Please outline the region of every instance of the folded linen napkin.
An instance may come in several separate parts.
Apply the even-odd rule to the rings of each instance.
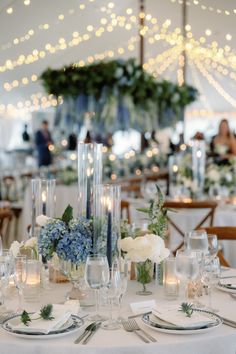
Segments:
[[[187,317],[186,314],[181,311],[175,306],[176,307],[162,308],[153,308],[152,310],[152,314],[162,320],[170,324],[172,324],[179,327],[186,327],[190,328],[199,327],[216,322],[211,318],[204,313],[200,312],[194,311],[191,317]]]
[[[41,332],[39,333],[47,334],[52,331],[59,329],[61,327],[66,324],[70,318],[72,313],[70,309],[71,308],[66,305],[54,304],[53,307],[52,316],[55,318],[52,320],[45,320],[41,318],[39,318],[39,311],[34,313],[30,316],[32,320],[27,326],[22,323],[20,319],[20,316],[15,317],[8,321],[8,324],[10,328],[14,330],[23,331],[26,333]]]

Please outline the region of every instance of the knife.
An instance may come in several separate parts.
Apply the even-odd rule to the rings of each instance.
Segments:
[[[223,317],[221,317],[223,321],[224,324],[231,327],[236,328],[236,322],[233,321],[225,318]]]
[[[128,319],[131,319],[146,315],[151,314],[152,314],[152,311],[147,312],[141,313],[134,315],[128,316]]]
[[[101,322],[97,322],[92,328],[87,336],[82,342],[83,345],[87,344],[88,342],[99,328],[101,324]]]
[[[92,329],[96,326],[96,322],[94,322],[92,323],[86,327],[84,331],[74,342],[74,344],[77,344],[81,342],[81,340],[83,340],[86,336],[87,335],[89,334]]]

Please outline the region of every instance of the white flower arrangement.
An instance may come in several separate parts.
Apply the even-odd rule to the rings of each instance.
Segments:
[[[34,253],[36,259],[38,259],[38,246],[37,237],[31,237],[31,238],[25,241],[20,242],[16,241],[13,242],[10,247],[10,252],[13,256],[14,258],[20,255],[21,250],[32,250]]]
[[[146,235],[134,238],[128,237],[121,240],[120,244],[122,251],[126,252],[126,259],[130,260],[134,262],[144,262],[147,260],[157,263],[159,263],[169,256],[170,252],[165,246],[164,241],[161,237],[153,234],[146,234]]]

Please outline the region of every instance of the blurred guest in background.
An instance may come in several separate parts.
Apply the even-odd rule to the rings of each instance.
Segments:
[[[201,132],[197,131],[193,137],[194,140],[205,140],[204,134]]]
[[[219,129],[217,135],[213,137],[211,144],[211,149],[215,156],[218,157],[219,161],[226,161],[233,156],[236,156],[236,140],[233,134],[230,130],[229,124],[227,120],[226,119],[222,119],[219,125]]]
[[[23,142],[29,142],[30,140],[30,136],[28,132],[28,126],[26,123],[24,126],[24,130],[22,134],[22,138]]]
[[[37,148],[38,156],[38,166],[47,166],[51,164],[52,162],[52,157],[51,153],[49,149],[49,145],[52,144],[52,140],[51,135],[48,128],[48,123],[45,119],[41,124],[41,129],[36,132],[35,139],[35,143]]]

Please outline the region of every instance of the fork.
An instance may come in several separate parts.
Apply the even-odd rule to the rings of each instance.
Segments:
[[[149,340],[148,340],[137,331],[138,330],[133,329],[133,328],[130,323],[130,321],[122,321],[123,329],[124,327],[125,331],[130,332],[134,332],[141,340],[142,338],[142,341],[146,343],[150,343]]]
[[[157,340],[148,333],[139,327],[138,323],[135,321],[137,320],[131,319],[129,321],[131,328],[132,328],[136,331],[141,331],[149,340],[153,342],[157,342]]]

